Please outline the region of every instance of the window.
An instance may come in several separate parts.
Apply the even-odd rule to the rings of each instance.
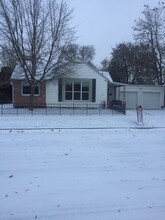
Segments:
[[[25,95],[30,95],[30,87],[28,83],[27,82],[23,82],[22,87],[22,94]],[[34,95],[39,95],[39,85],[35,85],[34,91]]]
[[[89,87],[90,83],[87,81],[80,81],[82,82],[76,81],[69,81],[65,83],[65,100],[72,100],[79,101],[77,100],[83,101],[81,100],[85,101],[88,101],[89,99]]]

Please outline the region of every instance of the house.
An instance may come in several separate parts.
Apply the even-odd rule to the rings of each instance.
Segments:
[[[125,109],[125,104],[127,109],[134,109],[140,105],[145,109],[161,109],[164,105],[164,86],[144,85],[128,85],[120,83],[113,82],[108,72],[103,72],[99,71],[94,67],[89,64],[79,60],[72,63],[71,68],[68,68],[68,72],[62,77],[57,79],[53,79],[53,75],[47,75],[39,84],[35,86],[34,103],[34,107],[93,107],[99,107],[97,106],[113,108],[117,110],[121,110]],[[15,107],[27,107],[29,104],[30,88],[23,74],[19,74],[15,71],[12,76],[12,102]]]
[[[51,75],[48,76],[35,87],[34,101],[34,105],[38,106],[57,107],[61,106],[62,107],[79,107],[94,107],[99,105],[105,107],[109,104],[111,100],[116,99],[116,88],[123,85],[119,83],[112,82],[112,80],[105,75],[105,73],[100,72],[95,68],[89,64],[81,61],[75,61],[72,65],[70,72],[63,77],[56,79],[52,79]],[[13,105],[18,107],[23,106],[28,106],[29,102],[30,89],[24,77],[19,77],[14,73],[12,77],[13,93]]]
[[[126,85],[126,87],[125,88],[121,87],[118,91],[117,94],[118,92],[119,99],[125,99],[126,101],[126,108],[129,109],[134,109],[138,106],[142,106],[144,110],[145,109],[162,109],[160,108],[164,107],[164,94],[165,90],[164,86],[148,85]]]

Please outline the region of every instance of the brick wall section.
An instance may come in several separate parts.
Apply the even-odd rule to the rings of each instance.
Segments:
[[[29,97],[31,96],[22,95],[22,81],[18,80],[13,80],[13,105],[16,107],[25,107],[29,106]],[[40,92],[38,96],[34,96],[34,106],[41,107],[45,107],[46,105],[46,81],[41,81],[39,87],[40,85],[39,89],[40,88],[39,90]]]

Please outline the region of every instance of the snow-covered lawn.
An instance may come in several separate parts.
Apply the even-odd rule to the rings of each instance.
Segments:
[[[93,116],[25,116],[0,116],[0,125],[0,219],[5,220],[78,220],[165,220],[165,110],[159,111],[144,111],[144,126],[140,126],[136,124],[136,111],[128,111],[126,116],[117,114],[113,115]]]

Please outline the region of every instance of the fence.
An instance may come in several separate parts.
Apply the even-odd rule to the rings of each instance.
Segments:
[[[60,103],[61,104],[53,105],[49,105],[49,107],[36,107],[32,110],[34,111],[29,111],[28,107],[15,107],[11,104],[0,104],[0,114],[1,116],[8,115],[66,115],[98,115],[113,114],[117,114],[118,112],[112,109],[106,108],[101,105],[97,104],[92,104],[92,106],[87,104],[84,107],[76,105],[76,107],[74,104],[71,106],[64,105]]]

